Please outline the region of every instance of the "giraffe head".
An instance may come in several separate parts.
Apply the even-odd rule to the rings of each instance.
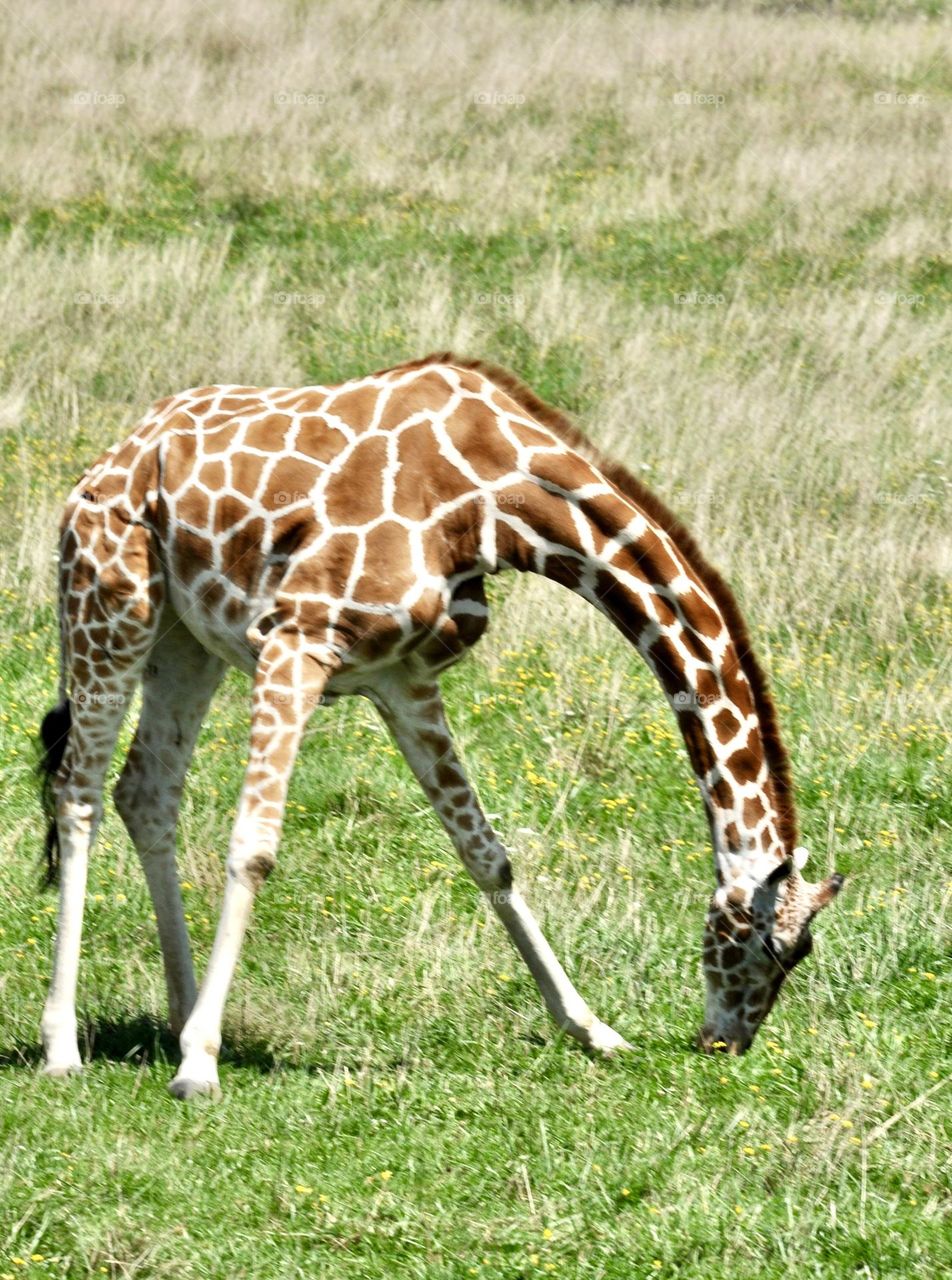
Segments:
[[[760,884],[741,877],[723,882],[713,896],[706,921],[704,937],[704,965],[707,988],[705,1018],[698,1045],[705,1053],[720,1050],[735,1054],[745,1052],[771,1008],[788,973],[813,950],[810,926],[814,916],[838,894],[844,879],[837,873],[816,884],[807,883],[800,874],[808,853],[799,847]]]

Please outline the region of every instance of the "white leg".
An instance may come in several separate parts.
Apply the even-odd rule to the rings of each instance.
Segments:
[[[596,1017],[574,987],[543,934],[530,909],[516,889],[511,887],[489,891],[490,901],[535,980],[551,1015],[558,1025],[589,1048],[605,1054],[632,1047],[616,1031]]]
[[[217,1063],[224,1007],[257,892],[275,865],[287,787],[300,739],[310,713],[319,701],[330,672],[313,656],[301,635],[270,632],[260,658],[255,678],[249,760],[226,866],[226,883],[221,914],[210,961],[197,1000],[181,1034],[182,1063],[169,1089],[178,1099],[219,1092]]]
[[[174,1097],[184,1100],[200,1095],[218,1096],[219,1092],[218,1059],[221,1042],[221,1025],[226,1001],[252,910],[257,891],[238,879],[231,869],[232,860],[229,856],[229,867],[220,919],[207,971],[199,995],[180,1037],[182,1057],[179,1069],[169,1088]]]
[[[176,827],[182,787],[200,727],[225,664],[205,651],[183,625],[166,616],[159,627],[160,638],[151,651],[143,679],[143,701],[139,724],[115,793],[115,803],[139,855],[152,899],[163,956],[168,996],[169,1021],[173,1034],[179,1035],[195,1002],[197,991],[176,863]]]
[[[44,1073],[54,1078],[79,1071],[82,1066],[78,1046],[75,1002],[78,977],[89,850],[99,816],[90,804],[67,802],[59,807],[57,822],[60,843],[59,900],[52,978],[42,1018],[41,1028],[45,1060]]]
[[[623,1038],[596,1017],[575,988],[518,891],[513,888],[509,856],[479,806],[456,755],[436,684],[414,684],[399,673],[388,673],[376,680],[371,696],[448,833],[467,869],[483,890],[536,981],[549,1012],[558,1025],[589,1048],[605,1053],[629,1047]]]
[[[89,853],[102,815],[102,786],[126,707],[135,686],[134,678],[118,677],[113,685],[75,690],[71,705],[72,721],[63,767],[55,783],[57,829],[60,843],[59,905],[51,983],[42,1018],[41,1030],[44,1049],[46,1075],[58,1077],[80,1070],[81,1064],[77,1036],[76,999]]]

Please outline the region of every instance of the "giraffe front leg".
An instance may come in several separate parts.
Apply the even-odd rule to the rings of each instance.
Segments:
[[[226,881],[223,904],[210,961],[197,1000],[180,1037],[182,1060],[177,1075],[168,1088],[179,1099],[219,1093],[218,1062],[224,1006],[257,893],[275,865],[288,783],[299,743],[310,713],[319,701],[332,670],[315,656],[300,633],[271,632],[260,657],[254,683],[250,753],[226,866]]]
[[[390,673],[379,680],[371,695],[452,841],[464,865],[482,889],[533,976],[549,1012],[558,1026],[591,1050],[607,1055],[631,1047],[617,1032],[596,1017],[572,983],[521,895],[513,886],[508,854],[482,811],[456,755],[437,685],[418,685]]]
[[[614,1029],[596,1017],[574,986],[554,953],[529,907],[514,887],[499,883],[498,887],[484,888],[492,906],[533,976],[551,1016],[562,1029],[592,1051],[608,1056],[620,1050],[628,1050],[633,1047]],[[496,839],[498,851],[509,866],[505,851]],[[487,832],[495,838],[490,828]]]

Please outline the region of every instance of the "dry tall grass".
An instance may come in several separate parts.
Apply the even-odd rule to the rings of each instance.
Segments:
[[[949,435],[948,369],[935,356],[950,339],[949,312],[912,280],[913,265],[942,256],[949,232],[949,53],[935,27],[914,22],[860,26],[841,18],[710,10],[685,13],[594,6],[525,8],[495,4],[270,6],[246,0],[221,13],[180,0],[154,6],[103,4],[90,11],[53,1],[5,16],[1,174],[13,223],[38,207],[148,200],[150,158],[159,166],[175,138],[180,173],[226,195],[293,201],[311,191],[379,190],[375,221],[398,226],[409,210],[437,228],[449,200],[455,225],[490,233],[517,220],[542,229],[569,215],[576,240],[602,250],[625,219],[689,222],[701,236],[753,221],[758,233],[716,303],[676,304],[675,295],[713,292],[703,273],[672,278],[669,305],[632,301],[565,268],[557,243],[497,292],[466,291],[442,263],[438,240],[419,271],[408,271],[400,304],[375,301],[373,273],[353,269],[299,284],[313,306],[313,344],[320,351],[323,319],[403,328],[409,355],[449,343],[497,357],[487,338],[504,309],[529,332],[540,353],[559,341],[578,344],[587,426],[673,499],[768,623],[793,612],[823,622],[855,601],[865,624],[885,636],[918,593],[951,566],[945,458]],[[267,246],[220,285],[229,230],[196,226],[194,236],[161,246],[126,245],[112,232],[50,248],[15,234],[5,243],[0,302],[6,427],[68,437],[84,422],[91,436],[121,428],[153,396],[210,377],[296,381],[295,307],[276,303]],[[5,580],[22,579],[25,555],[45,564],[50,547],[49,512],[30,505],[19,524],[28,533],[4,559]],[[808,266],[764,297],[758,254],[800,254]],[[613,131],[586,158],[584,123],[610,115]],[[834,257],[850,268],[840,285],[821,269]],[[875,235],[857,231],[864,217],[876,217]],[[764,580],[785,586],[762,597]]]

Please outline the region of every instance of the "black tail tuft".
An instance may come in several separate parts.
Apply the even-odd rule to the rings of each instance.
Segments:
[[[45,844],[46,870],[44,880],[44,888],[55,884],[58,878],[60,845],[55,812],[55,798],[53,790],[53,781],[63,762],[71,725],[71,710],[69,700],[64,700],[45,715],[40,730],[40,743],[41,753],[37,768],[41,784],[41,803],[48,822]]]

